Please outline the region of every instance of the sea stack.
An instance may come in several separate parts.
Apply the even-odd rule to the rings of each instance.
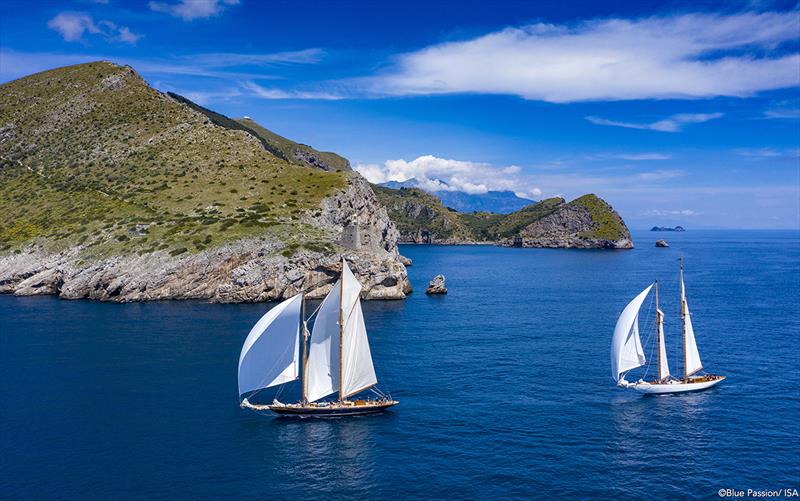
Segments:
[[[660,239],[655,242],[655,246],[664,248],[669,247],[669,244],[665,241],[667,240]]]
[[[440,274],[431,280],[426,290],[426,294],[432,295],[437,294],[447,294],[448,290],[445,286],[445,279],[444,275]]]

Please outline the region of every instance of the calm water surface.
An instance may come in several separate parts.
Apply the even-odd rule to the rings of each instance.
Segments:
[[[407,246],[401,251],[415,262],[409,273],[416,291],[407,301],[367,302],[364,309],[379,380],[402,405],[385,415],[334,420],[287,420],[263,416],[238,409],[236,369],[240,347],[250,327],[271,304],[219,305],[200,302],[168,302],[123,305],[0,296],[0,498],[325,498],[332,495],[355,498],[414,498],[631,497],[715,497],[719,488],[800,488],[800,380],[798,340],[800,333],[800,234],[796,232],[687,232],[682,234],[638,232],[634,251],[591,251]],[[655,277],[662,281],[661,295],[673,371],[679,359],[678,255],[685,256],[688,293],[701,355],[708,370],[730,376],[721,386],[703,393],[649,398],[614,388],[609,369],[609,343],[618,312]],[[427,297],[423,287],[438,272],[446,275],[450,295]],[[652,306],[646,301],[642,315],[642,331],[652,331]],[[671,248],[655,249],[655,238],[668,238]],[[288,400],[297,388],[288,388],[281,397]]]

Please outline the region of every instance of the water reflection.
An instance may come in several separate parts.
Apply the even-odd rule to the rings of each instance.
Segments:
[[[376,432],[377,428],[386,425],[386,420],[392,420],[391,414],[373,416],[353,417],[338,419],[323,419],[269,418],[274,444],[275,463],[282,469],[284,474],[295,476],[299,475],[308,479],[310,484],[324,491],[331,489],[352,494],[363,493],[378,485],[378,476],[376,470],[377,458],[374,452],[380,437]]]

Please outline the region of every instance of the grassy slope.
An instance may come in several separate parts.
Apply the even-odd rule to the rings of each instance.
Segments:
[[[317,230],[301,223],[304,212],[316,210],[322,199],[345,186],[345,175],[290,163],[267,152],[247,133],[219,128],[185,106],[153,90],[131,70],[104,61],[56,69],[0,85],[0,248],[0,252],[14,251],[34,242],[55,251],[80,242],[88,243],[87,258],[130,252],[142,253],[168,249],[175,254],[191,252],[243,237],[270,234],[297,246],[299,239],[326,240]]]
[[[416,188],[406,189],[394,189],[372,185],[378,199],[387,208],[390,217],[403,235],[413,235],[420,229],[427,230],[441,239],[475,240],[474,234],[461,220],[458,213],[446,208],[437,197]],[[408,204],[424,207],[434,213],[433,217],[429,217],[427,213],[423,210],[418,217],[411,217],[403,210]]]
[[[581,236],[585,238],[595,238],[613,241],[618,240],[627,236],[628,232],[622,220],[605,201],[593,194],[586,194],[570,202],[570,205],[577,205],[585,207],[588,211],[597,227],[593,232]]]
[[[461,219],[482,239],[491,240],[510,237],[519,233],[523,228],[555,211],[565,201],[560,198],[556,197],[543,200],[506,215],[500,214],[484,213],[460,214]]]
[[[267,129],[250,119],[242,118],[235,121],[252,131],[269,146],[266,147],[271,151],[274,151],[276,155],[281,157],[292,163],[302,164],[306,163],[297,159],[294,154],[298,152],[305,155],[318,158],[333,170],[351,170],[350,165],[348,160],[335,153],[329,152],[320,152],[309,146],[292,141]]]

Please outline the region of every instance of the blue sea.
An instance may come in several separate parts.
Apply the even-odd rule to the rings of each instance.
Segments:
[[[220,305],[194,301],[123,304],[0,296],[0,499],[299,498],[408,499],[583,498],[716,498],[719,490],[800,488],[800,302],[800,233],[772,231],[688,231],[684,233],[635,232],[635,251],[515,249],[486,246],[403,246],[402,253],[414,261],[408,272],[416,291],[405,301],[365,302],[364,311],[380,386],[402,403],[384,415],[328,420],[275,418],[239,409],[236,378],[238,355],[248,330],[271,304]],[[672,370],[680,364],[678,262],[681,254],[699,349],[707,371],[729,376],[720,386],[706,392],[650,398],[614,387],[609,368],[611,335],[619,312],[641,290],[658,278]],[[426,283],[439,272],[447,276],[448,296],[425,296]],[[653,304],[648,299],[641,312],[643,339],[652,331]],[[656,238],[666,238],[672,247],[655,249]],[[289,400],[296,388],[287,388],[280,398]]]

